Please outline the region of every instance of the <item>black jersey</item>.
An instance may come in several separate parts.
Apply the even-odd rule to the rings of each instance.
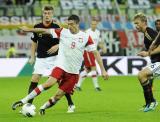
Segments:
[[[58,51],[54,52],[56,53],[51,54],[47,54],[47,51],[53,46],[57,44],[59,44],[59,39],[57,38],[53,38],[52,35],[48,34],[43,34],[33,33],[33,37],[31,37],[32,40],[37,43],[37,57],[40,58],[44,58],[57,55],[58,53]],[[47,27],[45,27],[43,23],[36,24],[34,27],[35,28],[47,28],[45,29],[52,28],[58,28],[60,27],[56,24],[53,23],[53,22]]]
[[[146,30],[145,34],[144,35],[144,42],[146,50],[148,51],[149,48],[152,43],[158,34],[156,31],[151,28],[147,27]],[[150,59],[151,57],[151,61],[152,63],[159,62],[160,62],[160,52],[159,54],[151,55],[151,56]]]

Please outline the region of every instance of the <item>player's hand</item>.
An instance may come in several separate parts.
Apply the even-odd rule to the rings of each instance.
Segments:
[[[108,80],[109,76],[107,72],[105,71],[103,71],[102,74],[102,76],[104,80]]]
[[[58,50],[59,46],[59,44],[56,45],[51,47],[47,52],[48,54],[52,54],[56,52]]]
[[[28,62],[29,64],[33,65],[35,61],[35,58],[30,58]]]
[[[146,57],[149,56],[149,52],[147,51],[142,51],[137,54],[137,55],[142,57]]]
[[[26,32],[30,32],[30,28],[26,26],[22,26],[18,28]]]

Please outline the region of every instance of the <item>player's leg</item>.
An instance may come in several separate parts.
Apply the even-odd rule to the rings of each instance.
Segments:
[[[63,90],[59,89],[58,89],[54,97],[52,97],[45,103],[40,107],[40,114],[43,115],[45,114],[45,110],[55,105],[65,94],[65,92]]]
[[[66,93],[65,96],[67,100],[68,104],[68,109],[67,113],[71,113],[74,112],[75,106],[72,99],[71,95],[68,93]]]
[[[81,89],[82,91],[81,86],[87,75],[87,72],[85,68],[81,73],[80,71],[80,77],[78,83],[76,85],[76,90],[81,91]]]
[[[40,81],[41,75],[37,74],[33,74],[32,76],[30,85],[28,90],[28,94],[32,92],[37,86],[39,81]],[[33,101],[33,99],[32,99],[28,101],[28,103],[32,103]]]
[[[40,85],[37,86],[39,87],[37,87],[29,94],[25,97],[19,101],[15,102],[12,106],[12,109],[15,110],[16,108],[21,106],[26,103],[30,100],[35,98],[37,96],[42,92],[45,90],[49,89],[50,88],[55,84],[57,83],[57,79],[53,77],[50,76],[46,82]]]
[[[30,84],[29,88],[28,89],[28,95],[30,93],[37,87],[38,83],[39,82],[42,75],[43,73],[44,75],[44,73],[47,68],[47,65],[48,61],[47,63],[46,58],[36,58],[35,64],[34,65],[34,69]],[[32,103],[33,101],[33,99],[32,99],[28,101],[28,103]]]
[[[41,115],[45,114],[45,109],[46,109],[54,105],[55,105],[55,104],[63,95],[68,94],[72,94],[73,92],[74,87],[75,85],[78,81],[79,76],[78,74],[74,74],[66,73],[65,71],[64,76],[59,85],[59,89],[56,94],[53,98],[53,99],[45,103],[40,109],[40,114],[43,114]],[[73,111],[74,113],[74,110]]]
[[[80,77],[78,83],[76,85],[76,90],[81,91],[82,90],[81,87],[82,84],[87,75],[90,70],[90,64],[91,66],[90,57],[90,53],[86,51],[85,50],[83,55],[84,61],[84,70],[80,72]],[[88,70],[88,68],[89,68],[89,69]]]
[[[151,77],[150,82],[153,89],[153,83],[154,79],[152,78]]]
[[[139,72],[138,77],[139,80],[143,89],[144,96],[146,103],[146,107],[145,105],[144,112],[146,112],[152,110],[154,110],[157,105],[157,103],[153,96],[152,90],[152,86],[150,80],[152,77],[152,76],[156,75],[154,73],[158,67],[156,64],[152,64],[148,66]]]
[[[87,76],[91,77],[93,82],[94,88],[95,86],[96,91],[101,91],[101,89],[98,82],[97,71],[96,73],[96,68],[97,67],[93,66],[92,65],[91,70],[88,74]]]
[[[101,74],[101,70],[99,65],[95,59],[96,69],[96,70],[99,76],[103,75]]]

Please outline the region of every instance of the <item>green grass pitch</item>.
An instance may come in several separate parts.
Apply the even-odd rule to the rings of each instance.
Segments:
[[[107,82],[99,78],[99,82],[102,89],[102,91],[98,92],[94,90],[92,82],[89,78],[85,80],[82,86],[82,91],[78,92],[77,90],[74,94],[73,97],[76,107],[76,112],[70,114],[66,113],[67,109],[67,103],[65,98],[63,98],[53,107],[47,110],[45,116],[41,116],[38,114],[38,110],[41,105],[48,100],[48,98],[52,96],[56,92],[57,85],[46,91],[39,96],[35,99],[34,103],[37,112],[36,116],[31,118],[25,117],[18,113],[20,109],[15,111],[11,110],[12,103],[20,99],[26,95],[30,79],[30,77],[5,78],[0,78],[0,122],[160,122],[160,107],[158,106],[155,111],[145,113],[139,110],[142,106],[144,104],[144,100],[141,87],[138,82],[137,77],[131,76],[112,76]],[[160,81],[155,79],[154,86],[154,94],[158,102],[160,99]],[[41,79],[41,83],[47,79],[45,78]]]

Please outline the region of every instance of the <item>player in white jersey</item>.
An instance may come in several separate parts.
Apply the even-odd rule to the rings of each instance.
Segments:
[[[56,60],[56,66],[53,70],[50,76],[46,82],[40,85],[36,88],[28,95],[19,101],[14,103],[12,106],[13,111],[14,110],[18,107],[21,106],[26,103],[31,99],[35,97],[41,93],[43,91],[48,89],[54,85],[58,82],[59,83],[59,87],[55,95],[56,96],[51,97],[45,104],[40,107],[40,114],[43,115],[45,114],[45,110],[56,104],[58,100],[60,100],[65,94],[66,93],[72,94],[76,83],[78,82],[79,74],[79,70],[80,70],[83,58],[83,53],[86,47],[89,50],[94,52],[95,57],[101,68],[102,75],[106,80],[108,77],[108,75],[103,65],[103,63],[99,53],[96,49],[96,47],[90,36],[84,32],[80,31],[79,28],[79,17],[76,15],[71,15],[68,19],[68,29],[63,29],[65,28],[59,29],[48,29],[32,28],[22,27],[21,29],[27,32],[32,32],[41,33],[52,34],[52,36],[56,38],[58,37],[60,39],[58,56]]]
[[[84,53],[83,58],[84,56],[84,67],[85,67],[83,71],[80,74],[80,78],[76,86],[76,89],[79,91],[81,91],[81,86],[84,80],[87,76],[92,77],[92,79],[94,86],[97,91],[101,91],[101,89],[98,83],[98,80],[97,75],[97,71],[99,71],[98,73],[101,74],[101,72],[96,69],[99,69],[99,65],[96,65],[96,63],[95,58],[93,53],[87,50],[85,50]],[[91,24],[91,29],[90,27],[87,31],[86,29],[86,33],[90,35],[95,43],[97,48],[98,46],[102,49],[103,53],[106,53],[106,47],[102,40],[101,42],[100,36],[100,32],[97,28],[98,21],[96,19],[92,19]]]

